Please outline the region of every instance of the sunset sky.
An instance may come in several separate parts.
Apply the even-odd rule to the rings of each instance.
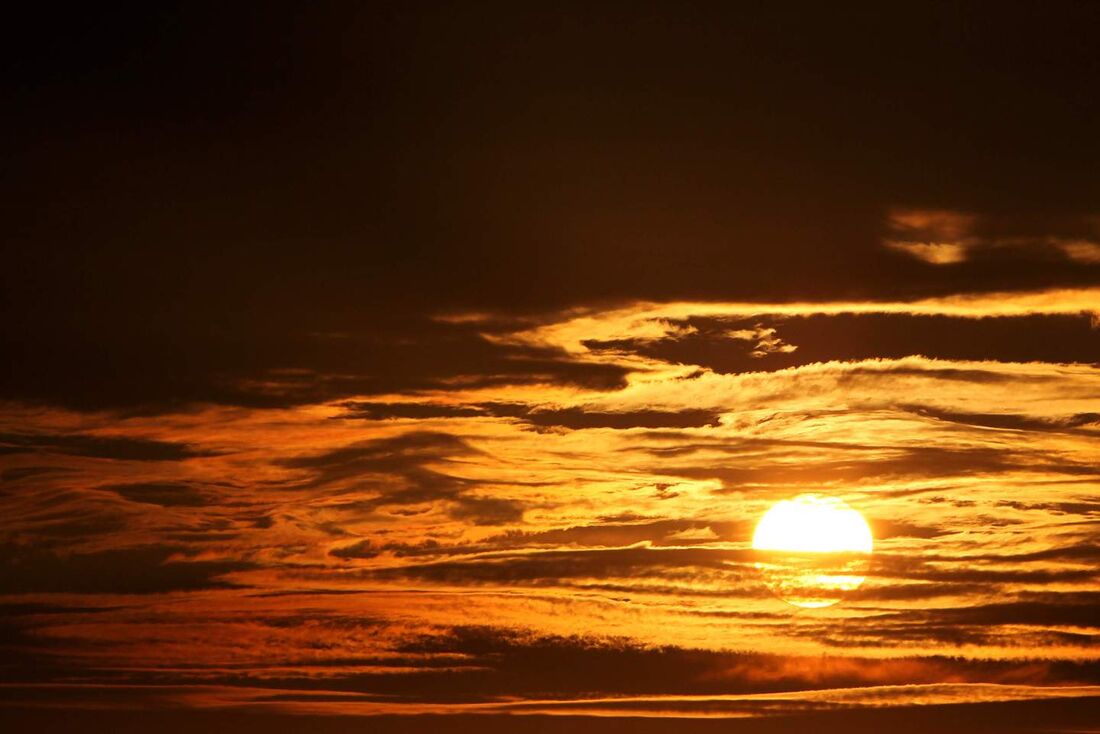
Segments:
[[[1100,732],[1100,2],[984,3],[161,3],[16,11],[4,22],[0,410],[0,723],[5,731],[314,732]],[[809,493],[844,503],[865,518],[875,541],[859,584],[822,609],[787,604],[751,544],[758,521],[775,503]]]

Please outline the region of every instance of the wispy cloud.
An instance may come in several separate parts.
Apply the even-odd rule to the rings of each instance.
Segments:
[[[150,680],[216,685],[251,702],[251,684],[317,706],[323,690],[370,696],[361,712],[486,703],[485,696],[508,696],[514,711],[566,710],[539,702],[548,690],[567,697],[598,696],[569,710],[759,716],[778,703],[676,703],[668,695],[756,695],[766,691],[954,683],[1063,686],[1096,680],[1094,613],[1098,381],[1095,292],[1085,289],[887,302],[755,303],[634,303],[509,321],[483,316],[433,325],[438,340],[457,329],[480,357],[405,373],[380,360],[382,380],[346,381],[334,372],[286,373],[242,389],[284,397],[262,406],[226,399],[152,411],[76,410],[9,403],[3,416],[0,497],[5,545],[2,569],[12,654],[55,661],[42,680],[92,679],[140,685]],[[809,490],[841,496],[868,517],[877,545],[862,588],[828,612],[800,613],[772,596],[749,545],[755,520],[775,500]],[[612,706],[608,698],[644,695],[660,699]],[[567,680],[539,671],[586,670]],[[870,691],[858,706],[878,705]]]

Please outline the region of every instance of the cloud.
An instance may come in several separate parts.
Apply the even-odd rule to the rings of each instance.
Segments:
[[[532,425],[542,427],[560,427],[576,430],[594,428],[628,429],[633,428],[681,428],[702,427],[716,424],[718,416],[714,411],[688,409],[677,411],[639,410],[620,412],[606,412],[587,410],[583,408],[565,408],[554,410],[537,410],[528,414],[524,420]]]
[[[1033,502],[1014,500],[1003,500],[997,505],[1023,511],[1038,511],[1062,515],[1067,515],[1080,517],[1100,514],[1100,501]],[[1089,554],[1089,549],[1078,546],[1070,546],[1036,553],[1045,553],[1053,557],[1061,553],[1064,557],[1070,557],[1076,554]],[[1034,553],[1025,555],[1030,558],[1042,557]],[[1096,549],[1093,555],[1100,558],[1100,549]]]
[[[343,493],[368,491],[374,496],[357,497],[335,507],[354,507],[364,509],[408,505],[439,501],[449,503],[451,517],[479,524],[497,524],[522,518],[523,508],[519,502],[499,497],[480,497],[473,492],[483,483],[430,468],[431,464],[445,464],[456,458],[473,456],[479,452],[463,440],[450,434],[422,431],[405,433],[398,436],[353,444],[321,453],[283,459],[277,462],[287,468],[305,470],[307,475],[296,486],[332,489]]]
[[[497,418],[514,418],[526,424],[542,428],[564,428],[575,430],[590,428],[675,428],[698,427],[716,424],[718,416],[714,411],[700,410],[663,411],[643,410],[623,412],[592,411],[579,407],[557,409],[523,405],[518,403],[487,402],[459,405],[432,403],[381,403],[358,401],[350,401],[342,405],[348,410],[349,417],[381,420],[393,418],[402,419],[466,418],[476,417]]]
[[[206,505],[208,501],[202,493],[189,484],[181,482],[147,482],[141,483],[116,484],[99,486],[99,489],[113,492],[132,502],[158,505],[164,507],[200,507]]]
[[[491,537],[486,542],[505,545],[530,547],[536,546],[622,547],[645,543],[656,546],[689,544],[693,541],[727,540],[739,537],[747,527],[745,522],[683,518],[679,519],[651,519],[632,522],[604,522],[538,531],[510,531],[502,535]]]
[[[976,256],[988,262],[997,256],[1022,257],[1033,260],[1047,259],[1059,254],[1074,262],[1085,264],[1100,264],[1100,244],[1089,238],[1100,235],[1097,217],[1091,215],[1032,220],[1022,219],[1017,215],[986,213],[979,215],[947,209],[895,209],[888,213],[887,224],[889,235],[882,243],[886,248],[901,252],[933,265],[955,265]]]
[[[667,451],[661,448],[647,449],[663,462],[653,468],[667,475],[693,479],[715,479],[721,481],[726,491],[739,491],[747,487],[769,485],[811,485],[815,483],[829,483],[900,479],[962,477],[976,475],[1008,474],[1023,469],[1076,476],[1095,476],[1099,473],[1093,466],[1068,463],[1056,455],[1047,456],[1024,451],[1009,453],[998,447],[953,448],[933,446],[867,448],[861,457],[853,447],[823,447],[813,462],[776,464],[768,454],[759,459],[742,461],[736,463],[707,461],[694,464],[673,461],[673,455],[683,455],[691,450],[689,445]],[[751,448],[730,446],[726,452],[733,455]]]
[[[962,262],[967,258],[967,247],[959,242],[940,242],[932,241],[926,242],[898,240],[888,240],[883,243],[888,248],[902,252],[928,263],[938,265],[952,264]]]
[[[236,585],[219,578],[229,573],[253,568],[255,564],[240,560],[175,560],[179,548],[157,546],[86,553],[60,553],[38,550],[9,544],[0,547],[0,587],[8,593],[25,593],[46,592],[80,594],[152,594],[172,591],[229,588]]]
[[[1095,589],[1100,290],[1097,214],[1097,3],[929,5],[928,18],[885,3],[852,14],[827,4],[673,5],[510,3],[429,5],[397,12],[381,4],[266,4],[263,16],[239,4],[79,8],[63,15],[22,2],[8,40],[5,186],[0,302],[0,604],[124,603],[126,608],[85,614],[8,606],[1,614],[20,617],[0,667],[4,695],[33,705],[127,705],[119,730],[317,728],[761,729],[922,732],[1094,727],[1097,700],[1073,719],[1047,707],[1006,707],[984,718],[959,703],[1052,695],[1055,687],[1096,679],[1094,628],[1041,623],[1079,620],[1096,599],[1027,596]],[[803,490],[844,496],[875,522],[883,563],[860,595],[826,611],[795,611],[769,596],[744,549],[752,522],[773,500]],[[261,711],[344,705],[490,707],[493,712],[616,713],[618,721],[392,719],[273,723]],[[83,731],[97,714],[80,711],[61,723],[6,726],[17,731]],[[687,720],[732,712],[794,719],[768,722]],[[804,687],[847,685],[877,690],[811,695]],[[168,721],[135,710],[146,704],[177,707]],[[910,703],[892,717],[852,708]],[[750,701],[720,698],[771,691],[798,695]],[[983,655],[1089,661],[978,660]],[[961,659],[896,659],[939,651]]]
[[[1063,240],[1055,242],[1055,245],[1064,252],[1066,256],[1073,260],[1084,263],[1092,264],[1096,264],[1100,263],[1100,243],[1095,241],[1083,240]]]
[[[885,247],[902,252],[929,263],[939,265],[959,263],[966,259],[968,248],[975,244],[973,232],[977,217],[967,213],[945,210],[897,209],[889,213],[888,222],[891,237],[884,242]]]
[[[652,696],[499,702],[478,704],[437,702],[410,705],[382,701],[364,694],[287,691],[226,686],[130,688],[107,692],[72,686],[13,689],[7,718],[18,731],[53,731],[70,729],[78,719],[81,730],[94,734],[120,732],[131,726],[141,730],[233,730],[282,733],[306,723],[318,734],[344,734],[352,728],[367,726],[380,734],[418,734],[477,731],[486,734],[510,734],[519,725],[540,732],[570,731],[579,734],[708,734],[720,730],[749,734],[795,734],[807,730],[861,734],[888,731],[910,734],[931,731],[953,734],[996,731],[1012,733],[1089,732],[1098,698],[1086,689],[1053,691],[1041,688],[987,686],[982,688],[964,685],[904,688],[893,687],[859,692],[835,703],[821,697],[785,695],[774,700],[719,697]],[[122,709],[124,700],[140,702],[141,710]],[[117,701],[120,708],[107,708],[102,704]],[[48,699],[60,706],[43,705]]]
[[[659,577],[667,581],[692,581],[695,577],[720,576],[729,584],[721,593],[732,594],[736,588],[736,581],[749,575],[752,571],[737,564],[753,560],[751,554],[745,551],[709,548],[662,548],[640,545],[631,547],[528,551],[475,556],[465,559],[368,569],[359,572],[366,577],[387,580],[401,579],[453,584],[504,584],[551,585],[578,579],[602,580]]]
[[[129,461],[145,461],[168,462],[197,458],[216,456],[218,452],[196,448],[184,443],[128,437],[81,434],[38,434],[0,433],[0,454],[10,454],[35,452]]]
[[[1100,629],[1100,619],[1097,618],[1095,606],[1091,604],[1075,603],[1061,603],[1030,601],[1015,601],[1013,602],[992,603],[959,609],[936,610],[932,615],[939,621],[950,624],[979,625],[1023,625],[1047,627],[1076,627],[1084,629]]]
[[[465,418],[489,416],[494,415],[481,405],[452,405],[430,402],[388,403],[365,401],[348,401],[341,404],[348,417],[370,420],[404,419],[421,420],[445,418]]]
[[[474,450],[462,439],[446,433],[412,431],[393,437],[359,442],[319,453],[281,459],[277,462],[288,468],[308,470],[307,484],[311,486],[324,485],[374,474],[416,474],[422,471],[425,463],[445,461],[453,457],[473,454]],[[463,479],[439,474],[440,484],[447,486],[443,494],[448,494],[456,486],[463,486]],[[431,491],[424,486],[423,491]]]
[[[477,525],[498,525],[515,522],[521,520],[525,509],[522,503],[512,500],[501,498],[472,496],[467,494],[459,496],[454,499],[455,505],[450,512],[451,516],[457,520],[465,520]]]
[[[913,405],[911,409],[917,414],[944,421],[975,426],[1020,431],[1067,431],[1082,427],[1089,427],[1100,424],[1100,413],[1082,413],[1060,416],[1031,416],[1014,413],[966,413]]]
[[[576,309],[560,312],[524,328],[486,336],[501,343],[560,348],[573,355],[588,355],[587,345],[633,340],[687,339],[693,334],[689,326],[708,320],[751,323],[762,318],[773,320],[798,317],[880,315],[942,317],[952,319],[1021,318],[1042,316],[1095,317],[1100,313],[1100,291],[1091,283],[1082,283],[1079,287],[1007,292],[971,292],[905,300],[805,300],[744,302],[714,301],[634,301],[612,307]],[[475,315],[439,317],[445,321],[476,325],[481,317]]]
[[[873,606],[871,613],[838,621],[809,623],[791,633],[814,638],[836,648],[942,649],[951,650],[968,646],[997,650],[1047,650],[1051,660],[1044,660],[1044,672],[1028,682],[1037,682],[1048,675],[1068,681],[1067,671],[1075,668],[1053,647],[1062,646],[1076,648],[1089,656],[1090,662],[1076,671],[1080,681],[1096,681],[1100,671],[1090,654],[1096,643],[1095,599],[1086,592],[1025,592],[1016,596],[994,593],[992,577],[974,577],[965,582],[913,583],[895,586],[872,585],[858,592],[862,605],[876,605],[893,600],[903,604],[889,608]],[[1002,580],[1008,584],[1026,583],[1025,579],[1013,579],[1010,573],[1002,573]],[[933,597],[940,600],[933,604],[920,603]],[[972,593],[968,590],[975,584],[981,588]],[[973,600],[963,606],[959,600]]]
[[[772,369],[818,361],[918,354],[966,359],[1095,361],[1096,339],[1086,322],[1099,302],[1094,288],[1082,287],[993,294],[957,294],[910,301],[675,302],[661,303],[635,302],[612,308],[547,312],[537,317],[504,319],[494,315],[410,314],[387,329],[356,329],[328,332],[259,329],[237,338],[186,333],[171,341],[151,334],[107,334],[101,342],[86,344],[74,335],[65,346],[76,355],[61,360],[57,344],[29,344],[15,350],[10,372],[0,382],[0,396],[29,403],[47,402],[85,411],[112,409],[135,415],[157,415],[212,404],[272,409],[374,396],[548,385],[591,391],[613,391],[627,386],[628,376],[652,366],[626,357],[635,354],[734,371]],[[1006,322],[966,324],[987,317],[1005,317]],[[1043,339],[1021,338],[1022,331],[1046,334]],[[415,417],[408,406],[387,408]],[[709,322],[710,333],[696,329]],[[62,339],[63,333],[40,337]]]
[[[0,481],[5,482],[17,482],[38,477],[46,477],[70,474],[72,470],[66,467],[48,466],[21,466],[5,469],[0,472]],[[23,453],[20,451],[12,451],[8,453]],[[5,453],[0,450],[0,454]]]
[[[951,559],[952,563],[944,563],[948,558],[917,558],[878,552],[873,557],[872,573],[875,577],[905,581],[928,581],[970,584],[974,583],[995,584],[1049,584],[1061,582],[1089,582],[1097,575],[1096,568],[1077,566],[1072,567],[1060,566],[1020,565],[1014,567],[980,562],[994,560],[1003,564],[1012,562],[1012,556],[983,557],[979,554],[973,558],[959,556]],[[1071,552],[1061,557],[1068,560],[1074,556]]]
[[[415,313],[390,329],[366,329],[343,333],[318,333],[291,329],[274,334],[264,327],[233,336],[187,332],[174,335],[107,333],[99,343],[88,344],[76,334],[49,334],[34,338],[58,341],[13,345],[11,368],[0,377],[0,397],[30,403],[48,403],[82,411],[119,410],[132,415],[154,415],[188,410],[206,403],[261,409],[277,409],[351,398],[458,386],[473,387],[554,384],[593,389],[614,389],[623,385],[628,369],[618,365],[579,360],[554,347],[495,343],[467,324],[443,323]]]
[[[514,529],[484,538],[475,543],[450,545],[431,540],[413,544],[398,542],[380,543],[367,540],[331,550],[329,554],[342,558],[373,558],[387,551],[398,558],[469,556],[507,549],[551,549],[561,551],[571,548],[613,549],[624,550],[640,544],[656,547],[693,545],[742,537],[748,528],[747,522],[681,519],[651,519],[632,522],[600,522],[592,524],[534,531]],[[500,556],[487,556],[486,563],[496,563]]]
[[[938,537],[950,532],[942,527],[930,526],[902,520],[878,519],[872,519],[868,522],[871,526],[874,538],[881,540],[891,538],[912,538],[929,539]]]
[[[583,346],[597,353],[633,354],[667,363],[699,366],[722,373],[772,371],[821,362],[877,359],[898,359],[914,355],[946,360],[971,361],[1095,363],[1100,359],[1100,330],[1094,328],[1088,315],[1059,315],[971,318],[938,315],[866,314],[803,315],[779,316],[772,321],[768,332],[791,348],[749,348],[743,340],[729,340],[727,331],[760,322],[758,318],[749,319],[691,318],[682,323],[692,328],[687,335],[675,334],[666,339],[586,340]]]

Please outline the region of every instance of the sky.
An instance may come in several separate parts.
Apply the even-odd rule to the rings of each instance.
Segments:
[[[980,3],[173,3],[13,10],[3,25],[0,307],[0,719],[10,731],[319,732],[641,732],[1100,731],[1100,94],[1100,3]],[[780,600],[751,543],[755,525],[773,504],[808,492],[842,501],[865,517],[875,541],[859,586],[828,607],[806,610]]]

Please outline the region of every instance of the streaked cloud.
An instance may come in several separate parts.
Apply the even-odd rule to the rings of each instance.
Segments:
[[[292,705],[380,714],[488,704],[486,696],[510,696],[500,711],[768,716],[775,706],[870,706],[924,696],[931,707],[948,701],[1041,700],[1049,687],[1095,682],[1095,624],[1098,398],[1097,293],[1081,289],[884,302],[748,303],[630,303],[507,321],[483,314],[436,321],[433,338],[477,345],[478,359],[404,373],[391,362],[378,362],[386,377],[346,380],[319,364],[307,373],[266,373],[233,389],[281,397],[263,405],[215,400],[147,411],[79,410],[11,402],[4,413],[1,500],[10,653],[55,660],[48,682],[72,677],[140,685],[152,679],[214,686],[225,706],[255,706],[249,685],[276,692]],[[748,544],[755,521],[773,501],[805,491],[834,493],[867,515],[877,548],[863,587],[833,610],[798,616],[769,593]],[[547,678],[538,670],[564,655],[589,678]],[[795,703],[739,698],[778,690],[798,692]],[[546,690],[567,698],[601,692],[591,703],[542,702]],[[374,697],[355,703],[321,700],[327,690]],[[845,703],[820,690],[867,689]],[[994,688],[921,689],[947,680]],[[698,705],[668,698],[672,692],[713,697]]]
[[[1085,265],[1100,263],[1100,218],[1093,215],[1063,218],[1058,221],[1031,222],[1005,214],[979,214],[943,209],[899,209],[889,211],[887,219],[888,237],[882,242],[885,247],[934,265],[956,265],[979,255],[988,258],[1000,253],[1025,256],[1035,260],[1057,255]]]

